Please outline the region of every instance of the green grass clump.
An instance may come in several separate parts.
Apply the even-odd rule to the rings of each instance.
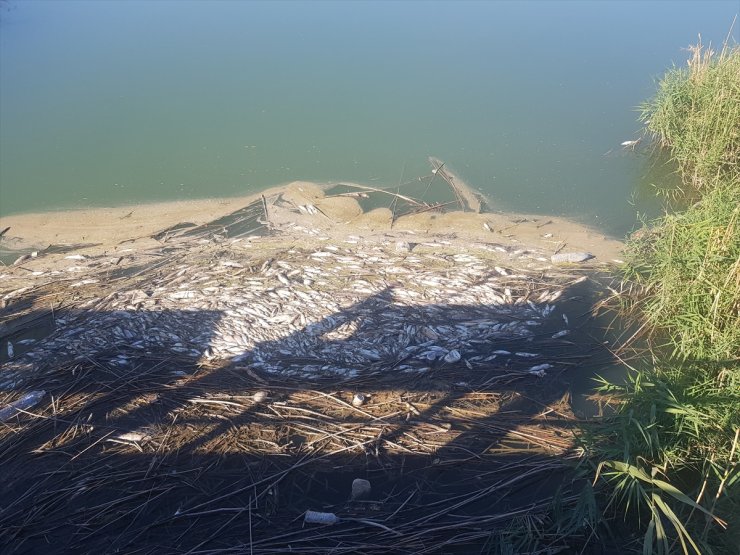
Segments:
[[[697,203],[681,214],[667,216],[635,234],[627,244],[624,277],[632,286],[629,294],[622,297],[624,312],[639,323],[654,346],[669,348],[672,355],[684,359],[712,361],[732,360],[740,357],[740,183],[711,190]]]
[[[688,208],[682,213],[667,215],[636,232],[627,242],[621,291],[614,296],[626,325],[637,330],[631,339],[646,339],[647,354],[637,358],[636,367],[626,385],[602,382],[601,391],[616,403],[616,415],[601,420],[584,434],[584,445],[596,470],[596,482],[606,485],[606,511],[620,511],[633,516],[643,536],[643,553],[737,553],[740,535],[740,439],[740,48],[725,46],[719,55],[697,46],[693,48],[687,68],[670,70],[661,81],[657,95],[643,107],[642,119],[679,166]]]
[[[662,146],[669,147],[686,183],[698,191],[714,188],[729,182],[736,182],[740,176],[740,47],[725,45],[718,54],[700,44],[690,48],[692,55],[685,68],[675,68],[666,73],[660,82],[656,96],[642,106],[641,120],[646,123],[647,129],[657,137]]]
[[[643,553],[673,553],[679,545],[684,553],[731,553],[740,540],[740,531],[731,519],[740,512],[740,468],[737,463],[740,456],[740,364],[710,366],[702,365],[671,366],[633,372],[625,386],[602,381],[600,391],[619,401],[616,415],[594,426],[584,437],[596,469],[597,482],[602,479],[608,487],[609,495],[605,513],[616,512],[643,529]]]

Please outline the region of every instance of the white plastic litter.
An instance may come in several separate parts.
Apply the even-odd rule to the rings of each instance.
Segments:
[[[265,391],[258,391],[254,393],[252,397],[254,402],[259,403],[261,403],[265,401],[268,397],[268,393]]]
[[[351,499],[356,500],[365,497],[370,494],[372,488],[370,482],[367,480],[358,478],[353,481],[351,491]]]
[[[307,510],[304,517],[304,523],[330,525],[338,523],[340,520],[338,516],[333,513],[329,513]]]

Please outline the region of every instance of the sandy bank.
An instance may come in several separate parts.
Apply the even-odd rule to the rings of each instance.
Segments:
[[[455,239],[514,244],[537,249],[545,255],[573,250],[590,252],[601,262],[609,262],[619,257],[622,243],[606,236],[599,231],[564,218],[527,214],[494,212],[480,213],[456,211],[443,213],[431,210],[399,216],[387,208],[364,209],[355,197],[327,195],[328,186],[305,182],[296,182],[262,192],[266,200],[269,222],[275,228],[284,231],[304,231],[309,235],[319,233],[329,238],[351,234],[370,236],[379,234],[433,236],[443,234]],[[202,225],[225,217],[259,199],[261,194],[241,197],[182,201],[65,211],[21,214],[0,218],[0,229],[10,228],[0,240],[0,247],[25,253],[35,250],[42,251],[50,245],[92,245],[78,250],[83,253],[114,253],[124,244],[129,249],[134,242],[139,248],[158,244],[150,237],[162,230],[183,223]],[[302,211],[308,205],[317,209],[313,214]]]

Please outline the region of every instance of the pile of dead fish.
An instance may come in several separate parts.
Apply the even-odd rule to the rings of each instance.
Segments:
[[[95,358],[115,367],[134,367],[138,358],[155,354],[204,361],[231,360],[241,365],[303,378],[331,375],[353,377],[369,371],[422,372],[444,365],[463,365],[470,369],[495,360],[515,370],[542,376],[552,365],[538,348],[539,342],[568,335],[567,322],[555,305],[568,280],[501,267],[482,256],[448,249],[448,254],[439,254],[435,243],[413,245],[390,242],[362,243],[350,239],[344,244],[327,244],[317,250],[287,250],[282,257],[266,259],[253,244],[240,250],[235,247],[224,257],[188,261],[186,255],[145,284],[117,290],[88,307],[70,310],[56,320],[56,330],[16,362],[38,364],[51,360]]]

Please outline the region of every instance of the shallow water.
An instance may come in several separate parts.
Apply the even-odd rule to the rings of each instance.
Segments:
[[[653,92],[655,78],[673,63],[683,64],[686,47],[701,33],[705,41],[721,42],[737,9],[737,2],[396,2],[91,2],[10,0],[0,5],[0,214],[46,209],[244,194],[289,180],[351,180],[389,187],[429,172],[428,154],[443,159],[471,185],[486,192],[497,209],[570,215],[619,237],[632,228],[637,212],[655,212],[656,206],[649,191],[656,172],[644,152],[623,151],[618,144],[639,134],[635,107]]]

